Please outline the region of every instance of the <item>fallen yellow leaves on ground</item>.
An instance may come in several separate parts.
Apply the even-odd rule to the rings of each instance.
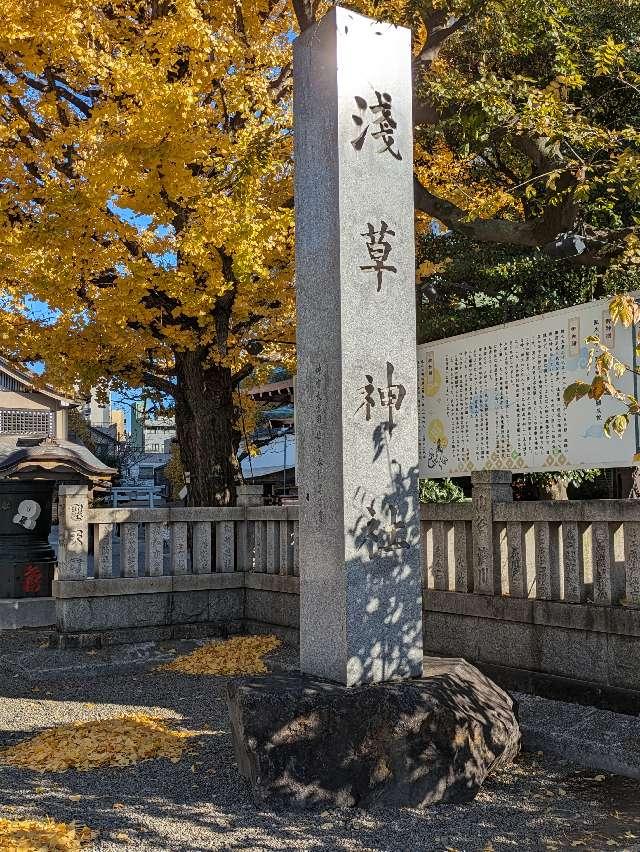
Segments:
[[[0,848],[6,852],[76,852],[92,840],[94,836],[91,830],[86,827],[78,827],[73,824],[61,823],[48,819],[42,821],[34,820],[10,820],[0,818]]]
[[[162,670],[176,671],[196,675],[216,675],[229,676],[267,673],[268,669],[264,661],[264,656],[281,645],[281,641],[271,634],[260,636],[238,636],[222,641],[212,642],[159,667]]]
[[[181,758],[186,739],[195,736],[193,732],[177,730],[167,727],[163,720],[143,714],[132,715],[96,721],[72,723],[45,730],[31,738],[0,752],[0,762],[39,771],[64,771],[68,769],[89,770],[106,765],[115,766],[126,766],[142,761],[155,758],[167,758],[175,762]]]

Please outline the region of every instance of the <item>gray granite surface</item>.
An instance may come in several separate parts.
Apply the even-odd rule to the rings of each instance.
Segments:
[[[415,350],[415,263],[414,259],[410,33],[406,29],[380,24],[337,6],[298,39],[294,47],[294,83],[297,328],[297,410],[301,601],[301,665],[305,672],[352,685],[420,673],[422,656],[421,603],[422,573],[419,541],[417,388]]]

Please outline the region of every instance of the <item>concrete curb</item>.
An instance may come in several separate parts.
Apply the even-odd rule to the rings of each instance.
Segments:
[[[591,707],[554,701],[535,696],[516,693],[522,736],[523,750],[531,752],[542,751],[590,770],[597,770],[640,780],[640,718]]]
[[[24,628],[54,627],[56,621],[55,602],[52,597],[32,597],[34,598],[6,599],[0,599],[0,630],[14,630]]]

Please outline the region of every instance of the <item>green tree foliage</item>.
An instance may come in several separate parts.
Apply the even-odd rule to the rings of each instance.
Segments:
[[[421,65],[419,93],[426,119],[418,125],[417,207],[445,225],[432,223],[417,243],[419,340],[435,339],[541,313],[640,286],[637,263],[640,214],[640,4],[637,0],[596,3],[583,0],[571,3],[543,2],[447,4],[450,17],[440,32],[443,41],[429,63]],[[443,4],[416,4],[419,18],[434,21]]]
[[[600,294],[597,290],[604,286],[594,267],[576,267],[566,260],[555,260],[537,250],[479,243],[459,234],[451,233],[444,235],[427,234],[418,239],[417,254],[421,267],[427,266],[434,269],[418,283],[418,342],[425,342],[493,326],[584,302]]]
[[[416,139],[416,209],[456,232],[479,242],[541,249],[547,255],[603,269],[623,259],[630,239],[638,236],[639,157],[640,57],[640,3],[636,0],[376,0],[354,0],[346,5],[378,18],[413,28],[413,115]],[[305,29],[332,4],[315,0],[291,0],[301,29]]]
[[[450,478],[445,479],[424,479],[420,480],[419,496],[420,501],[424,503],[441,503],[460,502],[465,499],[463,490],[455,484]]]

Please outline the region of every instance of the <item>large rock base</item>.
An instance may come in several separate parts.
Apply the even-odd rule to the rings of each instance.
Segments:
[[[300,807],[360,807],[372,804],[423,805],[441,802],[465,802],[473,800],[490,771],[511,761],[519,752],[520,732],[510,696],[463,659],[426,658],[424,676],[420,679],[349,688],[293,673],[230,682],[226,692],[239,771],[250,781],[256,801]]]

